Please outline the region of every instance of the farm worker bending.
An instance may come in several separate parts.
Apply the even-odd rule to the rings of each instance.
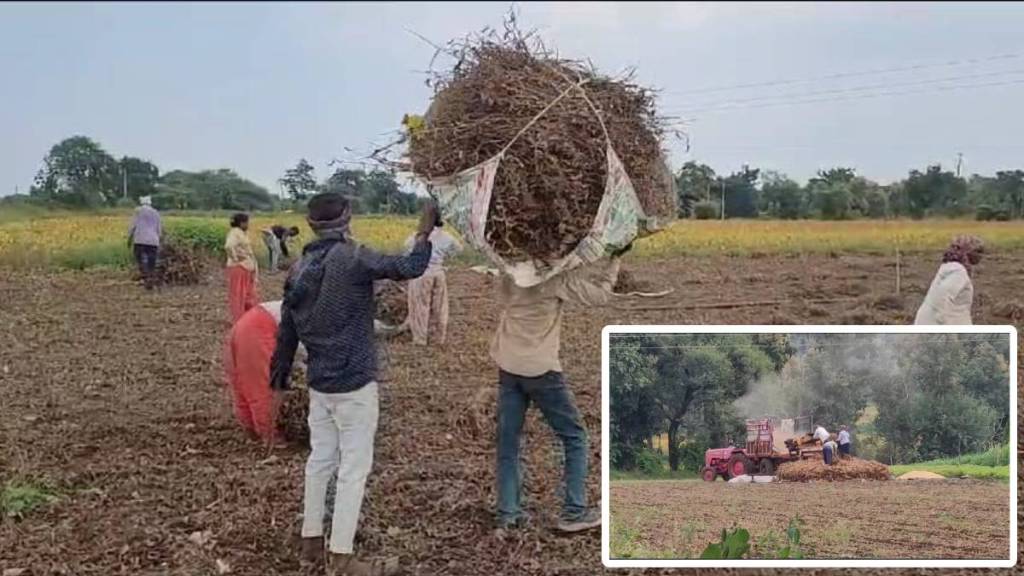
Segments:
[[[851,439],[850,434],[846,426],[844,425],[838,435],[838,445],[840,454],[844,457],[850,456],[851,452]]]
[[[247,235],[249,224],[249,215],[242,213],[236,213],[231,219],[230,223],[231,227],[225,242],[225,251],[227,255],[226,273],[228,286],[228,301],[232,322],[237,322],[246,311],[256,305],[258,300],[256,285],[257,273],[257,261],[251,244]]]
[[[815,430],[812,437],[819,441],[823,444],[829,440],[830,435],[826,429],[822,426],[818,425]]]
[[[281,301],[271,301],[255,306],[244,313],[231,329],[225,349],[224,365],[228,382],[233,396],[236,417],[241,425],[249,434],[270,442],[284,441],[274,422],[273,406],[274,398],[270,383],[270,361],[274,351],[281,313]]]
[[[300,230],[296,227],[286,228],[280,225],[276,224],[262,231],[263,240],[268,250],[270,262],[270,273],[276,273],[279,268],[280,261],[282,257],[287,258],[289,255],[287,244],[290,238],[298,236]]]
[[[980,238],[973,236],[957,236],[943,255],[941,265],[916,315],[914,325],[972,325],[971,310],[973,298],[972,270],[980,261],[984,252],[984,244]]]
[[[443,230],[443,224],[439,215],[429,238],[432,245],[432,251],[428,267],[424,275],[408,282],[408,313],[407,322],[412,334],[414,344],[427,346],[429,329],[432,324],[436,327],[436,344],[444,344],[446,340],[447,327],[449,316],[449,306],[446,276],[444,266],[445,259],[456,254],[462,250],[461,244],[453,237]],[[407,250],[412,250],[416,236],[411,236],[406,243]]]
[[[836,454],[837,446],[836,442],[830,437],[823,445],[823,453],[824,461],[826,465],[831,465],[833,462]]]
[[[525,288],[517,286],[509,276],[503,275],[499,281],[499,297],[504,309],[491,346],[491,356],[499,368],[499,392],[497,414],[497,508],[499,529],[517,528],[525,519],[521,506],[520,442],[524,419],[531,402],[538,406],[548,424],[561,441],[564,452],[564,475],[565,495],[558,530],[564,532],[577,532],[600,526],[600,512],[587,507],[585,482],[588,466],[588,437],[571,391],[564,381],[559,356],[561,322],[565,302],[571,301],[585,305],[598,305],[608,302],[613,296],[612,288],[617,280],[621,256],[629,246],[597,269],[580,268],[560,274],[536,286]]]
[[[160,215],[151,205],[151,200],[149,196],[140,197],[140,206],[137,208],[129,229],[129,244],[133,249],[133,254],[147,290],[152,290],[154,283],[154,273],[156,267],[162,231],[162,227]]]
[[[311,561],[323,553],[323,519],[328,483],[333,474],[338,477],[327,566],[329,574],[383,575],[397,572],[397,557],[383,562],[366,562],[353,556],[353,542],[362,503],[366,479],[372,467],[374,442],[379,410],[374,325],[373,281],[384,279],[403,281],[422,276],[428,265],[432,248],[428,239],[436,218],[436,208],[431,204],[425,205],[414,247],[407,256],[384,256],[351,240],[350,234],[351,205],[343,195],[322,192],[309,200],[308,221],[318,238],[304,248],[304,255],[286,284],[280,329],[271,365],[271,384],[275,390],[286,390],[294,354],[300,341],[308,351],[309,418],[311,452],[305,469],[305,489],[302,533],[304,557]]]

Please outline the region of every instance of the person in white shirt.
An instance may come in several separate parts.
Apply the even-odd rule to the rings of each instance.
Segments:
[[[914,325],[972,325],[971,310],[973,299],[972,268],[979,263],[984,252],[984,243],[980,238],[973,236],[957,236],[943,255],[942,263],[915,317]]]
[[[851,438],[847,426],[843,425],[838,435],[838,446],[841,457],[845,458],[850,456],[851,452]]]
[[[431,324],[435,328],[436,344],[444,344],[446,340],[449,315],[449,303],[444,263],[446,259],[459,253],[463,246],[452,236],[443,230],[443,222],[438,214],[433,230],[429,236],[432,250],[427,270],[422,276],[409,281],[407,289],[408,313],[405,324],[411,332],[414,344],[419,345],[427,345]],[[414,238],[410,237],[406,244],[407,250],[412,248]]]
[[[817,439],[823,444],[829,440],[830,436],[829,432],[822,426],[818,425],[815,430],[813,434],[813,438]]]

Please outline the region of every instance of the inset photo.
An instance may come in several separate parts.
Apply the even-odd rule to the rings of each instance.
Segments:
[[[1012,567],[1017,560],[1017,333],[1007,326],[606,326],[603,336],[603,562],[610,567]]]

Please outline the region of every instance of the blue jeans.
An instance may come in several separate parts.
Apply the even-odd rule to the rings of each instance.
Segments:
[[[514,522],[521,517],[522,484],[520,454],[521,434],[526,413],[531,402],[537,403],[547,423],[561,441],[564,453],[564,497],[562,517],[567,520],[576,520],[586,513],[586,489],[585,485],[588,463],[588,437],[572,395],[559,372],[549,372],[539,377],[529,378],[500,371],[497,419],[497,471],[498,515],[501,522]]]

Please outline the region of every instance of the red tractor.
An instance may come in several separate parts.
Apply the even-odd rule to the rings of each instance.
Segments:
[[[821,444],[810,435],[810,416],[792,419],[765,418],[747,421],[747,434],[745,447],[709,448],[705,454],[705,465],[701,471],[702,479],[710,482],[721,476],[726,479],[749,474],[772,475],[780,463],[821,456]]]

